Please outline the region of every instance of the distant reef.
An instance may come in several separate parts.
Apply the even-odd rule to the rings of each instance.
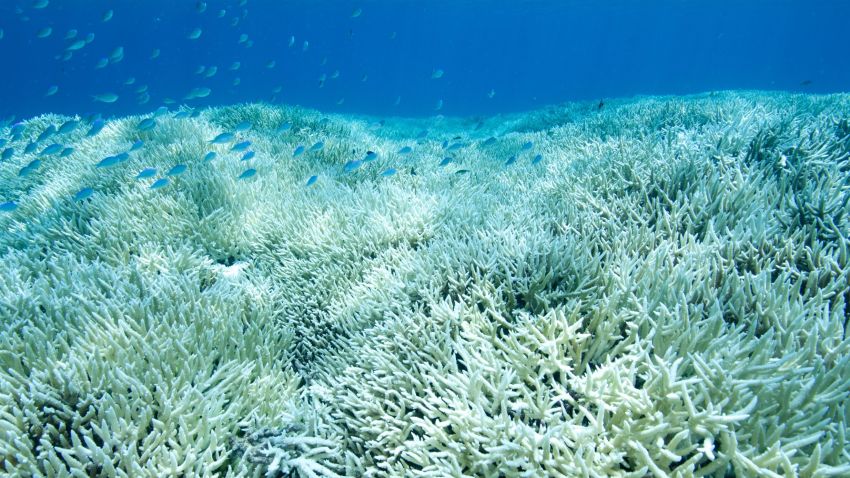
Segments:
[[[332,115],[293,107],[250,104],[107,119],[45,115],[0,128],[4,154],[0,169],[0,468],[7,476],[245,477],[499,477],[850,476],[850,339],[850,95],[720,92],[686,97],[647,97],[564,104],[522,114],[475,118],[372,118]]]

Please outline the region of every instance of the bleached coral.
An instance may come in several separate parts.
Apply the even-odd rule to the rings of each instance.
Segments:
[[[697,97],[609,100],[603,110],[579,103],[479,121],[389,119],[381,129],[368,119],[326,117],[307,110],[253,104],[207,110],[195,119],[160,118],[154,131],[135,131],[139,118],[113,120],[93,139],[72,132],[76,152],[64,160],[47,160],[37,175],[15,177],[31,157],[23,154],[0,166],[0,200],[17,200],[19,210],[0,214],[0,363],[0,470],[19,476],[721,476],[840,476],[850,474],[850,445],[846,442],[850,365],[847,334],[850,137],[850,97],[718,92]],[[248,182],[235,179],[245,164],[209,139],[243,121],[250,121],[257,178]],[[181,161],[190,169],[162,191],[132,177],[145,166],[166,170]],[[93,168],[102,157],[125,149],[138,137],[147,143],[124,164],[107,170]],[[464,143],[449,166],[440,167],[444,146],[458,134]],[[370,150],[379,158],[348,174],[341,166]],[[321,140],[326,147],[294,159],[292,149]],[[28,121],[28,134],[49,124],[60,118],[48,115]],[[503,165],[528,140],[535,146],[514,165]],[[70,200],[82,185],[98,191],[85,203]],[[210,147],[221,154],[208,164],[200,160]],[[400,170],[393,178],[379,176],[386,166]],[[293,124],[291,132],[273,133],[283,121]],[[303,182],[314,173],[321,179],[309,189]],[[544,155],[541,164],[530,165],[532,153]]]

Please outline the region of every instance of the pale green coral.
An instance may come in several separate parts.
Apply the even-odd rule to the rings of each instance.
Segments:
[[[850,97],[719,92],[695,97],[610,100],[602,111],[580,102],[526,114],[481,119],[389,119],[381,129],[369,118],[327,117],[297,108],[245,105],[207,110],[194,119],[159,118],[156,130],[137,133],[138,118],[115,119],[94,139],[73,132],[74,154],[62,161],[49,159],[36,176],[15,176],[32,157],[20,156],[0,166],[0,200],[17,200],[20,209],[0,215],[0,363],[0,469],[15,476],[838,476],[850,475],[850,445],[847,440],[850,363],[847,319],[850,176]],[[256,150],[256,181],[236,180],[245,164],[218,145],[219,159],[201,162],[213,136],[247,119],[256,126],[247,135]],[[144,166],[167,167],[187,161],[190,170],[159,192],[132,178]],[[94,163],[129,146],[139,136],[146,147],[120,167],[98,171]],[[455,154],[457,163],[441,168],[442,142],[457,135],[470,144]],[[528,152],[512,167],[502,164],[529,139],[546,159],[533,167]],[[341,166],[370,149],[380,153],[376,162],[346,175]],[[293,159],[292,149],[320,140],[326,148]],[[84,204],[69,199],[84,184],[99,191]],[[62,118],[44,115],[27,123],[30,133]],[[283,121],[294,124],[290,133],[272,133]],[[400,169],[394,178],[378,176],[386,166]],[[409,157],[395,154],[404,144],[414,147]],[[303,187],[311,174],[321,174],[317,185]],[[413,139],[427,127],[426,140]]]

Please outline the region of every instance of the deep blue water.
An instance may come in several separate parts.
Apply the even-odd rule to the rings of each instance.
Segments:
[[[47,112],[69,113],[100,112],[110,115],[150,112],[169,98],[193,106],[259,101],[287,102],[332,111],[387,115],[432,116],[439,100],[445,115],[472,115],[524,110],[551,103],[647,94],[682,94],[724,89],[756,89],[825,92],[850,91],[850,58],[846,33],[850,0],[666,0],[412,1],[248,0],[207,1],[204,13],[197,1],[151,0],[143,1],[53,0],[43,9],[34,8],[34,1],[0,0],[0,59],[0,115],[21,118]],[[68,45],[92,32],[95,39],[63,61]],[[98,70],[95,64],[121,46],[125,58]],[[90,96],[110,92],[120,96],[113,104],[95,103]],[[207,98],[182,100],[194,88],[211,88]],[[201,65],[218,67],[215,75],[208,78],[195,73]],[[147,85],[148,102],[141,104],[137,90]],[[194,28],[202,28],[200,39],[191,40],[186,37]],[[36,37],[45,26],[53,29],[49,38]],[[79,32],[74,40],[64,39],[71,28]],[[442,79],[431,78],[436,68],[445,71]],[[114,10],[113,19],[102,22],[105,11]],[[54,96],[44,96],[51,85],[59,87]],[[149,59],[154,48],[162,51],[158,59]],[[236,72],[229,69],[236,60],[242,64]],[[359,17],[351,18],[356,8],[363,11]],[[249,41],[240,43],[242,33]]]

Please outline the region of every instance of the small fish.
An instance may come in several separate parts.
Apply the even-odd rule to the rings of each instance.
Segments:
[[[374,161],[378,157],[377,153],[368,150],[363,160],[364,161]]]
[[[210,78],[216,75],[217,73],[217,68],[216,66],[212,66],[208,68],[207,69],[204,75],[205,78]]]
[[[209,142],[212,144],[224,144],[233,141],[235,137],[235,134],[231,132],[225,132],[218,135]]]
[[[184,119],[190,117],[190,112],[188,111],[181,111],[176,113],[173,117],[175,119]]]
[[[11,159],[14,155],[14,149],[10,147],[4,150],[0,156],[0,160],[1,160],[5,161]]]
[[[49,4],[49,0],[34,0],[31,6],[35,9],[42,9],[46,8]]]
[[[194,28],[187,36],[187,38],[191,40],[195,40],[201,37],[202,33],[202,29],[200,28]]]
[[[75,149],[72,147],[66,147],[61,151],[59,156],[61,157],[65,157],[69,156],[75,152]]]
[[[358,7],[353,12],[352,11],[351,18],[356,18],[360,17],[362,13],[362,9]]]
[[[59,127],[57,131],[58,134],[68,134],[74,131],[79,126],[79,122],[75,120],[68,120]]]
[[[93,100],[97,102],[108,103],[115,103],[119,98],[118,94],[110,93],[101,93],[103,94],[91,95]]]
[[[239,180],[243,180],[248,179],[252,177],[256,174],[256,169],[253,168],[249,168],[242,172],[238,177]]]
[[[447,150],[450,151],[456,151],[464,147],[466,145],[463,143],[457,142],[448,146]]]
[[[105,57],[104,57],[100,59],[99,59],[94,68],[97,69],[101,69],[106,67],[109,63],[109,59]]]
[[[213,160],[217,157],[217,153],[214,151],[210,151],[204,156],[203,160],[204,162],[208,162]]]
[[[184,164],[178,164],[174,166],[167,172],[166,171],[166,176],[178,176],[185,172],[187,168],[188,167]]]
[[[66,51],[76,51],[81,49],[86,46],[86,44],[85,40],[81,39],[74,42],[66,48]]]
[[[137,125],[137,129],[140,131],[147,131],[151,130],[155,128],[157,124],[154,118],[147,118],[140,121]]]
[[[126,86],[130,86],[136,83],[136,78],[134,77],[129,77],[124,81],[124,85]]]
[[[293,153],[293,157],[297,157],[301,155],[304,152],[305,148],[303,145],[300,145],[296,147]]]
[[[34,169],[27,166],[25,166],[19,170],[18,177],[25,177],[29,176],[33,171],[34,173]]]
[[[317,151],[321,150],[324,146],[324,142],[323,141],[319,141],[315,143],[310,147],[310,151]]]
[[[439,164],[440,167],[444,167],[451,163],[454,160],[450,157],[447,157],[442,160],[441,161]]]
[[[95,165],[96,168],[104,168],[113,166],[119,163],[120,159],[116,156],[108,156]]]
[[[288,47],[291,48],[294,46],[296,41],[295,36],[291,36],[288,45]]]
[[[386,177],[388,177],[396,174],[397,172],[398,171],[394,168],[389,168],[387,169],[381,173],[381,176]]]
[[[241,62],[237,61],[236,61],[232,63],[229,69],[231,71],[238,71],[241,66]]]
[[[526,141],[521,147],[522,150],[525,151],[532,149],[533,145],[533,142],[531,141]]]
[[[409,146],[403,146],[398,152],[398,154],[408,154],[412,152],[412,148]]]
[[[144,146],[144,141],[140,140],[137,140],[132,144],[130,150],[128,151],[132,152],[136,151],[140,149]]]
[[[40,134],[36,141],[37,142],[42,142],[56,134],[57,130],[55,126],[51,124]]]
[[[265,64],[267,69],[271,69],[275,68],[276,64],[276,62],[275,60],[271,60]]]
[[[26,154],[31,153],[35,151],[39,143],[35,142],[31,142],[27,144],[27,145],[24,149],[24,153]]]
[[[97,119],[93,121],[92,125],[89,130],[86,134],[87,137],[91,137],[96,135],[103,129],[105,125],[105,121],[102,119]]]
[[[482,144],[484,146],[489,146],[495,144],[497,140],[495,139],[497,138],[490,136],[492,137],[487,138]]]
[[[596,107],[597,111],[602,110],[605,105],[604,101],[605,100],[601,99],[600,100]]]
[[[87,44],[88,44],[94,41],[95,37],[95,34],[93,33],[88,33],[86,36],[85,40]]]
[[[535,155],[531,162],[531,164],[537,164],[541,162],[543,158],[541,154],[536,154],[538,155]]]
[[[255,152],[253,151],[248,151],[244,153],[241,159],[241,161],[247,161],[253,159],[255,156]]]
[[[53,143],[42,150],[39,154],[39,156],[46,156],[58,153],[63,149],[63,145],[57,143]]]
[[[444,104],[442,99],[438,100],[435,106],[434,110],[437,111],[441,110],[443,108],[443,104]]]
[[[42,29],[37,33],[37,37],[41,39],[49,37],[52,33],[53,31],[51,27],[46,27]]]
[[[77,202],[82,201],[92,196],[95,190],[89,187],[85,187],[77,192],[74,196],[74,201]]]
[[[144,179],[152,177],[156,175],[157,170],[158,169],[149,167],[142,170],[136,175],[135,179],[138,180]]]
[[[102,22],[109,22],[113,17],[114,13],[115,12],[111,9],[105,12],[102,17]]]
[[[251,122],[247,121],[244,121],[239,123],[234,127],[234,131],[237,132],[245,132],[250,130],[253,126]]]
[[[317,182],[318,176],[314,175],[309,177],[305,185],[308,186],[310,186]]]
[[[489,93],[488,92],[487,96],[489,99],[495,98],[494,97],[496,93],[494,89],[491,89]]]
[[[167,178],[161,178],[152,183],[149,187],[149,189],[154,190],[156,190],[164,187],[168,185],[169,183],[169,179]]]
[[[811,80],[807,79],[800,82],[800,86],[808,86],[812,84],[814,82]]]
[[[513,164],[516,162],[517,158],[516,156],[512,156],[505,162],[505,166],[508,166]]]
[[[123,60],[124,56],[124,50],[123,46],[119,46],[114,49],[110,55],[110,61],[113,63],[117,63]]]
[[[65,40],[69,40],[75,38],[78,34],[78,30],[74,29],[72,29],[67,32],[64,38]]]
[[[251,142],[246,140],[235,144],[231,147],[231,151],[237,152],[241,152],[246,150],[250,147],[252,143]]]
[[[352,172],[356,170],[361,166],[362,162],[363,161],[357,160],[352,160],[345,163],[344,167],[344,171],[347,172]]]
[[[13,201],[9,201],[1,203],[0,204],[0,212],[11,212],[15,211],[18,207],[18,205]]]
[[[443,77],[445,72],[441,69],[435,69],[432,71],[431,78],[434,79],[439,79]]]
[[[460,169],[456,171],[455,170],[455,174],[465,174],[470,172],[470,170],[468,169]]]
[[[159,57],[161,53],[161,50],[159,49],[154,49],[149,57],[149,59],[153,60]]]
[[[277,128],[275,132],[279,134],[289,131],[291,129],[292,125],[290,122],[286,122],[281,125],[281,126]]]
[[[309,46],[309,43],[306,39],[303,43],[302,47],[302,51],[306,52],[308,50]]]
[[[427,137],[429,133],[430,132],[426,129],[422,130],[417,134],[417,139],[423,139]]]

